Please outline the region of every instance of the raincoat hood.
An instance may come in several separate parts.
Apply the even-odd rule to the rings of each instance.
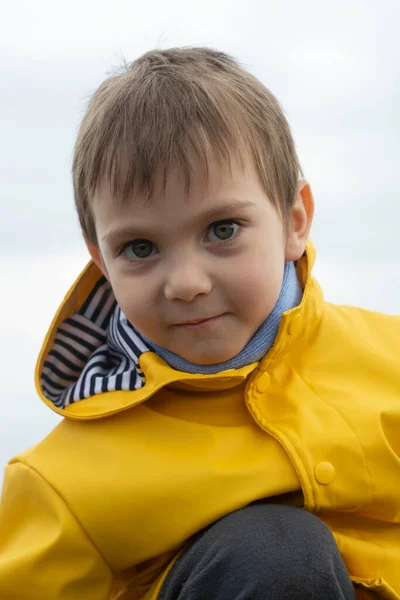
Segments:
[[[120,312],[110,285],[96,265],[91,260],[68,292],[49,329],[37,362],[35,380],[38,393],[43,402],[58,414],[75,419],[91,419],[105,417],[127,409],[146,400],[162,387],[177,383],[219,389],[227,389],[243,382],[254,369],[257,363],[238,369],[230,369],[211,375],[182,373],[173,369],[160,357],[152,351],[127,322],[122,333],[120,326]],[[315,249],[309,241],[305,253],[298,263],[297,272],[304,291],[303,299],[299,306],[283,314],[280,327],[274,348],[287,345],[291,338],[290,331],[301,330],[303,321],[308,323],[308,333],[321,312],[323,300],[319,287],[311,277],[311,272],[315,259]],[[130,335],[130,346],[135,348],[134,358],[129,361],[124,350],[124,335]],[[311,294],[311,289],[317,290],[317,294]]]

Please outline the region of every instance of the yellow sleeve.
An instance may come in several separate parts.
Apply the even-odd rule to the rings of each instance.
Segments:
[[[112,581],[111,570],[70,510],[64,501],[40,474],[22,463],[16,462],[6,468],[5,477],[0,508],[0,599],[7,600],[108,600]]]

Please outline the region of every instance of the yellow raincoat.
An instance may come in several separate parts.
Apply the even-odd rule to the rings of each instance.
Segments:
[[[0,513],[0,600],[155,600],[169,567],[190,537],[211,522],[255,500],[268,497],[302,506],[318,515],[331,529],[361,599],[367,588],[378,598],[400,600],[400,319],[353,308],[333,306],[324,302],[320,288],[310,274],[315,252],[309,243],[305,256],[298,263],[298,274],[305,290],[302,305],[284,314],[275,345],[259,364],[208,376],[176,372],[151,351],[141,355],[140,365],[145,375],[145,386],[137,390],[102,393],[57,410],[40,389],[40,374],[60,323],[80,307],[101,274],[91,262],[71,289],[54,320],[39,358],[36,377],[40,396],[49,407],[66,417],[42,442],[12,460],[6,469]]]

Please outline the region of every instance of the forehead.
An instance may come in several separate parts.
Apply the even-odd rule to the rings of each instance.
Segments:
[[[110,181],[103,180],[101,185],[97,189],[92,202],[92,209],[95,220],[102,219],[109,220],[119,215],[152,213],[153,217],[157,213],[165,214],[175,209],[190,212],[203,209],[210,205],[217,205],[221,202],[225,204],[229,198],[236,198],[241,195],[248,196],[247,190],[252,189],[253,195],[256,188],[262,189],[258,176],[251,162],[231,156],[228,163],[211,157],[207,160],[206,169],[201,162],[193,163],[189,181],[180,167],[162,168],[154,175],[148,188],[141,189],[136,185],[130,193],[125,197],[113,193]]]

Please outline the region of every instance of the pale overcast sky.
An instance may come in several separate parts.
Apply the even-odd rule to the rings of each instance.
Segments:
[[[2,392],[0,402],[0,469],[12,455],[40,440],[59,419],[38,400],[33,384],[34,363],[50,320],[72,281],[87,261],[74,212],[70,176],[72,150],[77,128],[88,98],[110,70],[152,48],[185,45],[207,45],[233,54],[269,87],[283,104],[293,129],[305,175],[312,184],[317,208],[312,236],[318,252],[316,274],[328,300],[394,313],[400,313],[400,204],[398,178],[400,168],[400,37],[398,33],[400,2],[396,0],[275,1],[263,0],[206,0],[196,3],[179,0],[143,2],[119,0],[72,0],[62,3],[47,0],[3,1],[0,28],[0,124],[1,201],[0,206],[0,260],[2,276],[1,313],[1,359],[3,366]]]

